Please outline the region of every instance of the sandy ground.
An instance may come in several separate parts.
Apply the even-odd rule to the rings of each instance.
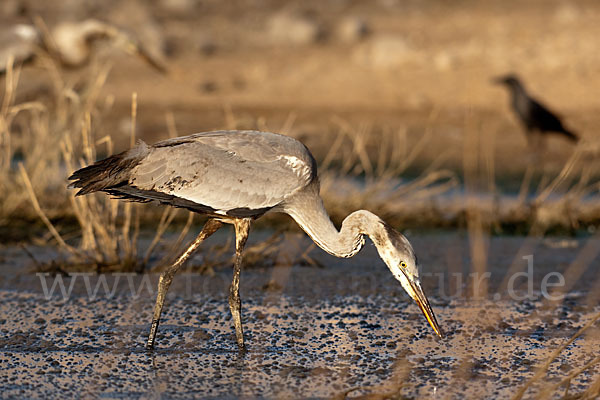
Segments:
[[[504,292],[502,281],[515,254],[532,244],[520,238],[495,238],[491,240],[489,295],[478,299],[466,295],[473,282],[468,278],[458,286],[450,273],[463,252],[468,252],[468,240],[440,234],[411,236],[425,269],[424,286],[447,337],[441,341],[435,337],[416,305],[409,300],[370,246],[353,259],[340,261],[319,252],[313,252],[326,268],[294,266],[243,270],[241,283],[243,311],[248,352],[240,355],[236,347],[226,298],[230,269],[218,270],[213,277],[182,273],[174,280],[153,353],[143,347],[148,332],[157,275],[120,276],[104,275],[109,291],[99,288],[95,296],[89,297],[85,282],[87,278],[92,292],[97,286],[98,276],[63,277],[66,290],[72,285],[72,293],[63,301],[59,285],[49,298],[45,297],[42,279],[50,289],[55,279],[25,272],[24,257],[19,249],[4,249],[0,298],[0,352],[2,397],[35,398],[65,396],[120,398],[341,397],[347,390],[356,389],[348,395],[399,395],[411,398],[508,398],[517,391],[557,346],[567,341],[599,311],[594,295],[597,260],[574,276],[568,262],[585,246],[597,246],[597,242],[567,240],[567,248],[552,249],[564,239],[533,243],[534,266],[532,299],[513,300]],[[599,355],[600,336],[595,328],[569,346],[550,367],[548,376],[527,395],[535,394],[540,387],[547,387]],[[562,301],[554,304],[543,299],[539,289],[544,275],[554,271],[564,274],[570,294]],[[586,388],[598,373],[597,366],[571,382],[571,394]],[[521,280],[517,296],[526,295],[527,284]],[[52,249],[36,249],[36,255],[52,255]],[[517,271],[527,271],[523,261]]]

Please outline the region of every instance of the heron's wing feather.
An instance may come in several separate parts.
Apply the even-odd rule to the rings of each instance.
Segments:
[[[130,185],[143,190],[151,190],[165,193],[200,204],[207,206],[224,213],[234,209],[260,209],[274,207],[310,183],[315,178],[314,161],[304,146],[292,139],[279,135],[256,134],[252,132],[213,132],[164,141],[156,144],[147,156],[135,167],[130,176]]]

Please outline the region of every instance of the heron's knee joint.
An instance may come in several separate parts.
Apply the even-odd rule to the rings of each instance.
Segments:
[[[168,271],[162,272],[159,278],[159,285],[166,284],[170,284],[172,281],[174,276],[174,272]]]

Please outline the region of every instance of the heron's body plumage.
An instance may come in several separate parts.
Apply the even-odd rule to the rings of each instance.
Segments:
[[[317,177],[317,168],[313,157],[304,145],[292,138],[277,134],[252,131],[216,131],[169,139],[149,146],[142,142],[132,149],[112,157],[112,172],[99,181],[92,181],[97,174],[86,174],[84,168],[80,174],[74,174],[73,187],[82,188],[79,194],[85,194],[91,191],[105,191],[117,197],[138,201],[158,201],[167,204],[209,214],[237,217],[258,217],[276,207],[280,207],[297,193],[315,181]],[[107,161],[102,161],[87,168],[93,170],[97,166],[107,171]]]

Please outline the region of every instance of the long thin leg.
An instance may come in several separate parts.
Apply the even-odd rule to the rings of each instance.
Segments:
[[[154,309],[153,319],[149,336],[146,346],[148,349],[153,348],[161,314],[167,292],[171,284],[175,274],[180,267],[194,252],[203,241],[211,235],[223,225],[223,223],[214,219],[208,219],[199,235],[197,237],[191,244],[177,259],[177,260],[162,273],[159,279],[158,288],[158,292]]]
[[[230,287],[229,300],[229,304],[235,327],[237,343],[240,349],[244,349],[244,344],[243,329],[241,317],[241,300],[239,294],[239,279],[241,268],[243,250],[249,233],[250,223],[251,219],[236,219],[234,224],[236,235],[236,252],[233,271],[233,279]]]

